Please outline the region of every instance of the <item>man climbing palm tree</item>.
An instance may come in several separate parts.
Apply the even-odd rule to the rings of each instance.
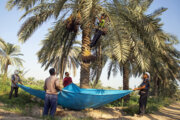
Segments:
[[[98,18],[99,21],[98,25],[98,29],[96,29],[96,31],[92,41],[90,45],[91,48],[96,45],[97,42],[101,36],[101,35],[105,34],[105,30],[104,32],[105,28],[104,29],[105,24],[105,20],[106,16],[105,14],[102,14],[100,19]]]

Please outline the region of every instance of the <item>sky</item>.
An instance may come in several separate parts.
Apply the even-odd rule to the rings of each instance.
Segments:
[[[23,65],[24,65],[24,68],[20,68],[23,69],[28,70],[26,77],[34,77],[39,80],[44,80],[47,76],[48,78],[49,74],[48,71],[44,71],[44,68],[42,68],[40,63],[38,63],[38,59],[36,53],[40,50],[41,46],[41,40],[43,40],[48,32],[48,28],[52,26],[54,21],[55,20],[51,19],[38,28],[34,33],[28,40],[28,41],[23,44],[19,42],[18,43],[18,39],[17,34],[19,30],[25,19],[19,22],[19,18],[23,15],[23,11],[18,11],[15,7],[13,10],[9,11],[5,8],[7,0],[0,0],[0,37],[7,42],[15,44],[20,45],[21,49],[21,53],[25,54],[21,58],[25,61]],[[163,29],[166,32],[176,35],[179,40],[180,40],[180,17],[179,13],[180,9],[180,0],[154,0],[154,1],[148,10],[147,13],[151,13],[155,10],[161,7],[169,8],[168,9],[168,10],[162,14],[161,19],[162,17],[162,23],[164,24]],[[115,77],[111,76],[109,80],[107,80],[107,69],[108,67],[107,64],[103,70],[100,80],[101,80],[104,86],[110,86],[114,88],[122,87],[122,77],[119,72]],[[129,85],[130,85],[130,88],[133,88],[141,83],[142,79],[138,78],[131,77]],[[77,74],[74,78],[72,75],[73,81],[73,82],[78,83],[79,81],[80,73],[80,69],[78,69]],[[9,75],[13,73],[13,71],[17,68],[13,67],[9,67]],[[175,46],[179,51],[180,49],[180,44],[179,44]]]

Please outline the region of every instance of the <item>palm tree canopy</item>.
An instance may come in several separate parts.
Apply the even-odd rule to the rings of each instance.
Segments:
[[[174,69],[170,63],[174,63],[174,67],[178,68],[176,59],[179,59],[179,52],[172,45],[179,43],[176,37],[163,31],[162,26],[161,20],[159,17],[163,12],[167,10],[166,8],[161,8],[156,10],[151,14],[144,14],[152,2],[152,0],[148,0],[128,1],[124,0],[120,1],[116,0],[113,0],[113,4],[111,1],[108,5],[109,11],[112,19],[112,23],[114,23],[113,32],[106,37],[110,37],[110,40],[113,39],[112,44],[111,50],[110,50],[112,54],[109,54],[112,61],[111,61],[109,65],[108,76],[111,74],[111,70],[117,72],[119,68],[122,71],[121,67],[124,63],[129,62],[130,64],[129,68],[135,76],[139,75],[146,71],[150,71],[151,67],[153,67],[153,63],[159,63],[153,57],[161,59],[161,64],[163,65],[168,63],[169,67]],[[167,62],[169,61],[175,61],[173,62]]]
[[[6,64],[8,65],[23,66],[23,59],[19,58],[19,56],[23,56],[23,54],[21,54],[20,47],[16,45],[9,43],[7,43],[1,39],[1,43],[3,44],[0,44],[1,60],[1,70],[4,71]]]

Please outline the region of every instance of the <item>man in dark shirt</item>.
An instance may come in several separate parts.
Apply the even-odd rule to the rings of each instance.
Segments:
[[[143,81],[140,86],[139,88],[135,88],[134,90],[141,90],[139,92],[140,96],[139,103],[139,115],[144,115],[145,113],[146,106],[147,102],[148,93],[149,91],[150,85],[149,81],[150,83],[149,78],[150,80],[150,74],[146,72],[143,76]]]
[[[65,87],[72,83],[72,78],[70,77],[68,72],[65,72],[65,76],[66,76],[63,80],[63,86]]]

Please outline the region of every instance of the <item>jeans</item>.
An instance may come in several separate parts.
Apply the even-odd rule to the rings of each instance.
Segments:
[[[101,36],[103,33],[102,31],[97,29],[92,41],[90,45],[90,47],[91,47],[95,46],[98,40]]]
[[[15,95],[13,96],[18,97],[18,87],[11,87],[11,90],[9,95],[9,99],[11,99],[14,89],[15,91]]]
[[[145,92],[140,94],[139,105],[139,114],[143,115],[144,113],[145,115],[146,103],[147,105],[148,92]]]
[[[50,111],[50,115],[53,117],[56,111],[57,104],[58,96],[53,94],[46,94],[45,96],[45,100],[44,107],[43,116],[44,116],[48,115],[49,109]]]

